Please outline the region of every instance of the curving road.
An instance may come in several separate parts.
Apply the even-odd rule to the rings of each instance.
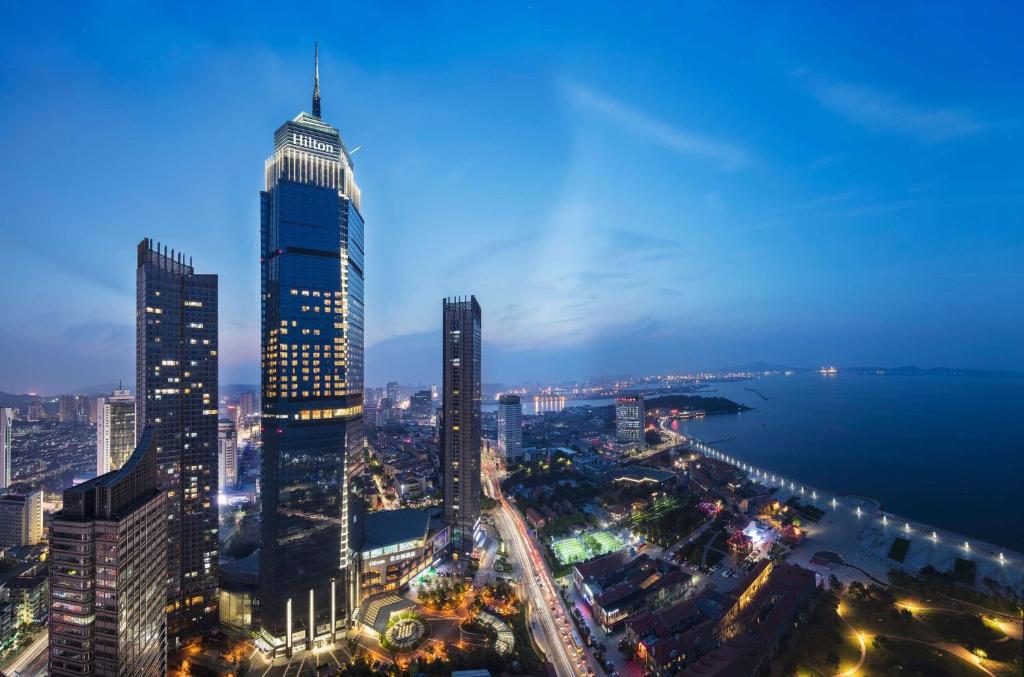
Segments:
[[[584,650],[577,648],[575,633],[569,624],[567,612],[542,556],[537,550],[519,513],[502,495],[495,467],[485,462],[483,480],[489,496],[500,503],[495,513],[495,523],[523,573],[521,578],[530,614],[529,628],[536,642],[542,649],[560,677],[569,677],[587,674],[589,659]]]
[[[47,674],[48,664],[48,649],[49,641],[48,630],[42,630],[33,642],[23,649],[3,670],[2,674],[19,677],[41,677]]]

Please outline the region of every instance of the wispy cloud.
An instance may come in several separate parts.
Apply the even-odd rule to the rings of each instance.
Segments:
[[[803,68],[793,74],[804,81],[821,105],[851,122],[881,132],[908,134],[925,143],[937,143],[972,136],[985,131],[987,125],[977,120],[971,112],[958,109],[934,107],[908,101],[897,96],[868,86],[835,80],[811,74]]]
[[[570,101],[579,108],[598,114],[627,130],[642,136],[672,151],[685,155],[702,157],[716,161],[730,170],[746,165],[749,159],[745,150],[739,146],[702,134],[681,128],[628,105],[621,101],[574,81],[563,81],[563,88]]]
[[[447,263],[447,269],[449,273],[466,272],[490,262],[493,258],[510,253],[522,256],[523,248],[535,242],[538,238],[538,232],[523,232],[509,237],[492,241],[458,255]]]

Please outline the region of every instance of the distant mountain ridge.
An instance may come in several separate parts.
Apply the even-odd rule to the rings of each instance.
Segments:
[[[844,367],[835,365],[839,374],[874,375],[932,375],[1024,378],[1024,371],[1014,370],[972,369],[940,367],[928,368],[923,368],[912,365],[906,365],[894,367],[879,367],[875,366],[859,367]],[[759,361],[740,365],[720,368],[710,372],[716,374],[739,373],[753,373],[793,371],[799,373],[813,373],[824,367],[834,365],[824,364],[813,367],[795,367]]]

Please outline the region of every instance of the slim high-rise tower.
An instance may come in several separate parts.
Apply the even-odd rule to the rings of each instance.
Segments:
[[[101,475],[121,467],[133,451],[136,439],[135,412],[135,400],[128,390],[116,389],[112,396],[98,398],[97,405],[97,475]]]
[[[146,426],[154,426],[161,484],[167,498],[168,524],[167,601],[170,634],[177,635],[198,631],[217,620],[218,588],[217,440],[218,428],[218,276],[198,273],[184,257],[145,239],[138,245],[137,294],[136,419],[139,436]]]
[[[220,419],[219,424],[218,451],[219,489],[225,492],[234,488],[237,478],[238,459],[237,434],[235,422],[229,419]]]
[[[480,517],[481,489],[481,308],[475,297],[467,299],[444,299],[443,304],[442,340],[443,344],[443,397],[441,434],[440,438],[444,479],[444,516],[452,528],[452,552],[456,555],[468,555],[473,549],[473,534]]]
[[[121,468],[64,491],[62,510],[53,516],[49,564],[50,586],[49,674],[57,677],[100,675],[112,677],[162,677],[166,675],[167,625],[164,590],[167,528],[165,492],[161,490],[156,430],[150,426],[142,431],[135,451]]]
[[[351,483],[357,473],[364,443],[363,418],[363,337],[364,227],[352,161],[338,130],[321,119],[317,63],[312,114],[302,113],[275,130],[273,155],[266,161],[266,188],[261,193],[262,327],[262,425],[260,597],[261,630],[266,641],[283,655],[333,641],[344,627],[359,599],[354,554],[358,552],[361,505]]]
[[[14,413],[13,408],[0,408],[0,489],[5,489],[10,486],[12,475],[12,453]]]
[[[506,465],[520,461],[523,454],[522,447],[522,407],[519,395],[511,394],[504,394],[499,397],[497,424],[497,444],[499,452]]]

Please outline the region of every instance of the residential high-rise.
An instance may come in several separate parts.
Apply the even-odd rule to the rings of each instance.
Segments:
[[[41,400],[35,399],[29,405],[27,415],[27,420],[31,422],[45,420],[47,416]]]
[[[497,424],[497,444],[499,453],[507,465],[521,460],[523,454],[522,445],[522,409],[519,395],[511,394],[504,394],[499,397]]]
[[[475,297],[444,300],[442,328],[443,356],[443,395],[441,443],[441,453],[444,482],[443,506],[445,519],[452,527],[452,552],[456,555],[467,555],[473,550],[473,535],[480,517],[481,489],[481,308]]]
[[[145,426],[154,425],[162,488],[166,492],[168,517],[167,596],[169,632],[175,636],[200,630],[217,619],[218,585],[217,438],[218,407],[218,276],[211,274],[198,274],[184,256],[144,238],[138,246],[137,291],[136,424],[139,435]]]
[[[6,494],[0,497],[0,546],[20,546],[35,545],[43,540],[43,522],[42,491],[35,491],[28,494]]]
[[[615,398],[615,410],[616,416],[615,420],[617,437],[619,442],[632,445],[642,449],[645,445],[645,412],[643,396],[638,394],[627,394]]]
[[[411,396],[409,411],[412,416],[419,419],[429,419],[432,414],[432,398],[430,389],[416,392]]]
[[[256,394],[251,391],[243,392],[239,397],[239,401],[238,414],[240,419],[244,419],[256,413],[257,413],[256,404]]]
[[[53,516],[49,562],[50,588],[49,619],[49,674],[55,677],[90,675],[137,677],[162,677],[166,675],[167,627],[165,580],[167,525],[166,497],[160,486],[158,435],[152,426],[143,429],[133,454],[121,468],[63,491],[63,509]]]
[[[62,423],[74,424],[86,422],[88,415],[88,397],[81,395],[61,395],[58,400],[58,420]]]
[[[388,382],[386,385],[386,392],[385,396],[391,399],[393,406],[397,406],[399,402],[399,384],[396,382]]]
[[[136,422],[135,399],[127,389],[116,389],[111,396],[98,398],[97,407],[97,475],[101,475],[121,467],[133,451],[136,439]]]
[[[221,491],[226,491],[233,488],[237,480],[237,465],[238,461],[237,446],[237,436],[235,422],[229,419],[220,419],[219,423],[218,444],[218,462],[219,476],[218,485]]]
[[[313,110],[284,123],[274,134],[274,152],[266,162],[266,188],[261,193],[262,321],[262,421],[260,611],[263,637],[276,651],[285,654],[333,641],[359,601],[354,556],[358,553],[361,503],[354,490],[363,451],[364,227],[352,161],[338,130],[321,119],[318,74],[314,76]]]
[[[13,408],[0,408],[0,489],[5,489],[10,486],[12,475],[12,457],[14,412]]]
[[[377,411],[376,425],[381,426],[390,423],[394,417],[394,403],[392,399],[388,397],[384,397],[380,401]]]

